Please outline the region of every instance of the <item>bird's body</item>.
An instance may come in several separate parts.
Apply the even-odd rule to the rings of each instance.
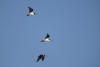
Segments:
[[[45,55],[41,54],[40,54],[37,59],[37,62],[41,61],[40,60],[44,61]]]
[[[41,42],[50,42],[51,41],[49,37],[51,36],[47,33],[46,38],[45,36],[44,40],[39,41]]]
[[[29,8],[29,14],[28,12],[27,16],[31,16],[36,14],[32,11],[34,11],[31,7],[27,7]]]
[[[31,12],[26,15],[28,16],[35,15],[35,13]]]

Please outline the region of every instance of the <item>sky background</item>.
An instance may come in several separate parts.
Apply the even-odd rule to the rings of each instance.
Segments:
[[[100,67],[100,0],[0,0],[0,67]],[[28,12],[28,6],[29,6],[36,10],[34,11],[38,14],[34,16],[26,16],[26,15]],[[39,42],[40,40],[44,38],[47,33],[49,33],[51,37],[50,37],[52,41],[50,42],[43,43]],[[36,62],[37,56],[40,54],[45,54],[46,56],[45,60],[43,62],[41,61],[37,63]]]

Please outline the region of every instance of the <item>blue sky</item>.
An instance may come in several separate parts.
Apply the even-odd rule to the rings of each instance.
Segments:
[[[98,0],[0,0],[0,67],[100,67],[100,1]],[[42,39],[43,39],[48,32],[51,36],[52,42],[46,43],[42,43],[38,41]],[[46,58],[45,58],[44,62],[35,63],[36,59],[36,57],[40,54],[46,54]],[[34,8],[37,15],[33,16],[26,16],[26,15],[28,12],[28,6]],[[31,57],[34,56],[34,58]]]

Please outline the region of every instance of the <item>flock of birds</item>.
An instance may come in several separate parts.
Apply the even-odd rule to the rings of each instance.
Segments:
[[[51,41],[50,36],[48,33],[47,34],[43,40],[40,40],[40,42],[50,42]],[[30,12],[26,15],[28,16],[32,16],[37,14],[33,11],[35,10],[30,7],[28,7],[29,11]],[[39,56],[38,54],[37,61],[38,63],[40,60],[44,61],[45,55],[46,54],[40,54]]]
[[[51,41],[50,36],[48,33],[47,34],[43,40],[40,40],[40,42],[50,42]],[[38,54],[37,62],[41,61],[40,60],[44,61],[45,55],[46,54],[40,54],[39,56]]]

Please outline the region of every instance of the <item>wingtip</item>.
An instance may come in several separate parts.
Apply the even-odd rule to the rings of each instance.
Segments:
[[[41,41],[42,40],[38,41],[41,42]]]
[[[44,40],[40,40],[40,42],[44,42]]]
[[[48,32],[47,35],[49,35]]]
[[[31,8],[29,6],[26,8]]]
[[[30,16],[28,13],[26,16]]]

